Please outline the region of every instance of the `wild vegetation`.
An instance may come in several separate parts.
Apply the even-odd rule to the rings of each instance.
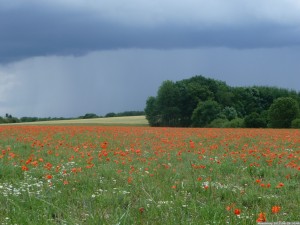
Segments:
[[[299,93],[290,90],[268,87],[232,88],[222,82],[197,76],[190,79],[176,82],[165,81],[159,89],[156,97],[149,97],[145,111],[147,118],[151,126],[170,126],[168,127],[136,127],[136,125],[148,125],[144,116],[118,117],[113,113],[106,114],[106,118],[98,118],[94,113],[88,113],[79,120],[41,121],[44,125],[13,125],[0,126],[0,224],[168,224],[256,224],[262,222],[300,222],[300,185],[300,129],[237,129],[241,127],[300,128],[299,107]],[[7,113],[3,119],[4,123],[21,121]],[[233,127],[238,128],[171,128],[171,126],[200,127]],[[86,124],[109,125],[115,126],[85,126]],[[61,126],[53,126],[54,122]]]
[[[300,188],[299,184],[300,156],[300,130],[250,129],[168,128],[138,127],[63,126],[0,126],[0,224],[212,224],[255,224],[259,222],[293,222],[300,221]]]
[[[158,90],[156,97],[152,96],[148,98],[145,110],[146,116],[151,126],[197,127],[241,127],[264,128],[268,127],[279,128],[291,128],[292,124],[294,128],[300,128],[299,123],[300,116],[299,111],[300,97],[300,93],[292,90],[285,89],[274,87],[257,86],[249,87],[230,87],[225,82],[219,81],[201,76],[196,76],[191,78],[175,82],[169,80],[162,83]]]

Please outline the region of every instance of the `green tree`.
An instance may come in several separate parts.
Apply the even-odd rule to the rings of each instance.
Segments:
[[[148,120],[150,126],[159,126],[160,124],[160,120],[159,111],[157,107],[156,100],[156,98],[152,96],[148,97],[146,104],[145,110],[144,110],[146,115],[146,119]]]
[[[291,124],[291,127],[294,128],[300,128],[300,118],[296,118],[298,119],[294,119]]]
[[[245,126],[245,127],[250,128],[265,128],[267,127],[267,123],[266,120],[257,113],[255,112],[251,113],[251,114],[246,116],[244,120]]]
[[[195,118],[197,113],[195,112],[199,102],[205,102],[209,100],[215,101],[223,109],[215,119],[219,118],[224,119],[228,119],[230,123],[234,120],[231,124],[240,126],[246,117],[248,117],[246,121],[252,118],[252,125],[261,127],[264,121],[269,125],[269,109],[274,100],[280,97],[290,97],[296,100],[300,105],[300,93],[295,91],[274,87],[255,86],[251,87],[230,87],[224,82],[197,75],[188,79],[175,82],[169,80],[162,83],[157,92],[157,96],[147,100],[146,109],[145,113],[150,125],[154,126],[181,126],[183,127],[196,126]],[[203,125],[200,118],[198,126],[206,126],[207,124]],[[221,121],[217,121],[212,125],[216,126]],[[259,119],[256,114],[250,115],[255,112],[259,114]]]
[[[158,94],[156,98],[156,106],[159,110],[161,118],[160,122],[162,126],[179,126],[181,114],[180,116],[180,110],[178,106],[179,104],[179,99],[180,93],[178,88],[175,84],[174,82],[168,80],[163,82],[158,91]]]
[[[221,114],[225,116],[228,120],[232,120],[236,118],[237,118],[237,112],[235,108],[233,107],[226,106],[222,111]]]
[[[38,121],[38,118],[36,117],[21,117],[20,120],[20,122],[33,122]]]
[[[191,126],[192,122],[191,119],[194,109],[196,108],[199,101],[205,101],[209,99],[214,99],[214,93],[217,89],[217,85],[214,85],[215,81],[213,79],[209,79],[202,76],[194,76],[193,78],[187,79],[182,80],[175,83],[177,89],[179,93],[178,102],[177,106],[180,111],[180,118],[179,125],[186,127]]]
[[[299,106],[298,102],[294,99],[290,97],[280,97],[274,101],[270,107],[269,112],[269,122],[270,127],[275,128],[290,128],[291,126],[291,122],[295,119],[296,119],[299,114]]]
[[[120,112],[115,115],[119,117],[128,116],[138,116],[145,115],[145,112],[143,111],[123,111],[125,112]]]
[[[238,116],[243,117],[252,113],[252,112],[256,112],[260,113],[263,110],[262,101],[259,90],[257,88],[251,87],[238,87],[233,89],[234,96],[233,101],[233,106],[238,112]]]
[[[98,118],[100,117],[93,113],[87,113],[83,116],[79,118],[86,119],[94,118]]]
[[[218,103],[218,102],[211,100],[206,100],[208,101],[200,102],[199,102],[197,107],[194,111],[192,117],[192,126],[197,127],[203,127],[207,125],[215,119],[217,118],[221,111],[221,107]]]
[[[110,112],[106,114],[105,117],[115,117],[116,115],[116,113],[112,112]]]
[[[4,123],[18,123],[21,121],[16,117],[14,117],[10,114],[6,113],[5,116],[5,118],[2,118],[2,121],[4,121]]]

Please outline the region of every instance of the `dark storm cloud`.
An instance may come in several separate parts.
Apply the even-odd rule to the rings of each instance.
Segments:
[[[0,9],[0,63],[10,62],[35,56],[54,55],[81,55],[91,51],[114,49],[129,48],[169,49],[184,48],[211,47],[252,48],[288,46],[300,45],[300,31],[299,24],[287,23],[280,23],[275,20],[251,20],[241,24],[237,21],[222,23],[222,18],[218,18],[217,22],[210,18],[192,18],[184,22],[171,16],[166,15],[167,19],[163,22],[155,22],[154,16],[149,16],[154,22],[150,23],[138,15],[134,15],[133,18],[126,19],[126,13],[136,14],[135,11],[124,12],[123,18],[117,14],[116,19],[100,10],[91,11],[84,8],[80,11],[80,7],[75,8],[46,3],[42,1],[38,3],[34,1],[27,1],[29,3]],[[189,18],[188,12],[182,17]],[[146,10],[138,8],[137,10]]]
[[[165,0],[11,0],[0,0],[0,116],[9,113],[15,116],[37,116],[41,117],[54,116],[79,116],[89,112],[104,115],[109,112],[120,112],[128,110],[143,110],[148,96],[155,95],[160,84],[165,80],[181,80],[197,74],[224,81],[233,86],[268,85],[300,90],[300,69],[299,65],[300,51],[300,2],[295,0],[251,0],[187,0],[183,1]]]

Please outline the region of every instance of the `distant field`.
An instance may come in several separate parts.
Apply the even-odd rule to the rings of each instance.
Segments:
[[[65,120],[45,121],[36,122],[22,123],[18,123],[18,125],[22,124],[31,125],[31,124],[36,125],[78,125],[76,124],[85,125],[83,124],[90,125],[111,125],[132,126],[148,126],[148,122],[145,117],[146,116],[129,116],[127,117],[115,117],[103,118],[83,119]]]

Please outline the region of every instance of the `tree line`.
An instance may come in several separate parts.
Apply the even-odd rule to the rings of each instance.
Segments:
[[[276,128],[300,128],[300,115],[299,111],[300,97],[300,92],[283,88],[263,86],[239,87],[232,87],[221,81],[198,75],[193,77],[175,82],[170,80],[164,81],[158,89],[157,96],[150,96],[146,102],[145,114],[148,121],[151,126],[190,127],[236,127],[265,128],[269,127]]]
[[[5,113],[7,114],[4,117],[0,116],[0,124],[7,123],[17,123],[32,122],[43,121],[60,120],[67,120],[74,119],[74,118],[56,117],[20,117],[22,118],[15,117],[10,114]]]
[[[145,115],[145,112],[143,111],[126,111],[117,113],[112,112],[108,113],[104,116],[100,116],[94,113],[86,113],[85,115],[77,117],[72,117],[68,118],[64,117],[25,117],[18,118],[13,116],[10,114],[6,113],[4,117],[1,117],[0,115],[0,124],[7,123],[15,123],[32,122],[43,121],[62,120],[81,119],[101,118],[108,117],[115,117],[130,116],[134,116]]]

